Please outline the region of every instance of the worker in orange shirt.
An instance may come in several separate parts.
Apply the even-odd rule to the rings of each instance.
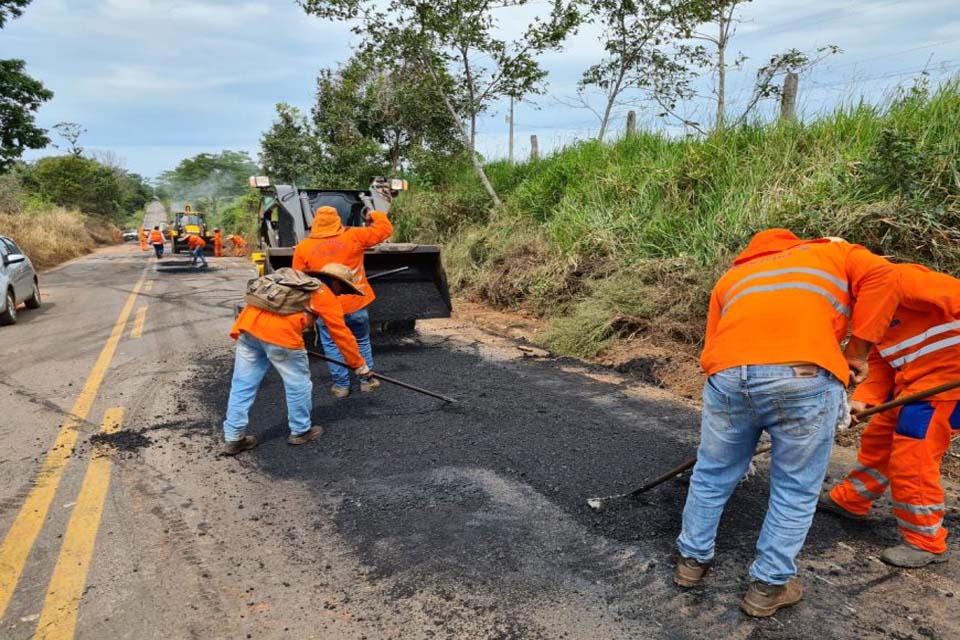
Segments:
[[[940,480],[940,462],[960,424],[960,389],[956,389],[876,415],[862,433],[857,465],[840,484],[821,497],[820,508],[853,519],[865,519],[874,501],[890,489],[894,514],[905,543],[884,550],[880,557],[886,563],[901,567],[915,568],[947,560],[944,493]],[[870,354],[870,376],[852,393],[850,410],[858,412],[898,396],[915,394],[960,379],[960,280],[915,264],[897,265],[901,282],[901,301],[885,334]]]
[[[222,244],[222,234],[220,228],[215,228],[213,236],[214,248],[214,253],[215,257],[223,257]]]
[[[317,271],[327,264],[334,262],[345,264],[354,274],[354,283],[361,293],[342,300],[347,324],[353,332],[366,362],[373,367],[373,358],[367,307],[375,300],[375,294],[368,281],[364,268],[364,252],[388,238],[394,229],[385,212],[373,211],[366,213],[366,227],[344,227],[337,210],[329,206],[321,206],[316,211],[310,235],[295,247],[293,258],[293,268],[304,271]],[[337,365],[329,364],[333,383],[331,391],[335,397],[344,398],[350,394],[350,371]],[[322,323],[318,320],[318,328],[325,354],[330,358],[341,360],[336,345]],[[360,378],[360,388],[362,392],[372,391],[379,387],[379,381],[373,378]]]
[[[141,226],[138,230],[138,237],[141,251],[148,251],[147,240],[147,235],[145,229]]]
[[[684,509],[675,582],[684,588],[698,585],[713,559],[718,523],[729,497],[749,466],[762,431],[767,431],[773,442],[769,505],[757,545],[757,557],[749,569],[752,580],[740,608],[750,616],[767,617],[803,598],[795,560],[800,551],[815,512],[838,424],[847,418],[846,387],[853,377],[858,381],[866,377],[869,348],[883,337],[899,301],[898,273],[892,264],[862,247],[837,239],[802,240],[786,229],[772,229],[757,234],[715,286],[712,293],[701,364],[708,377],[703,396],[700,443]],[[849,330],[853,333],[845,352],[838,346]]]
[[[229,238],[233,247],[234,252],[234,256],[241,257],[245,255],[245,250],[246,244],[244,239],[240,235],[234,234]]]
[[[309,308],[302,313],[283,315],[250,305],[245,307],[231,329],[231,337],[237,341],[235,364],[224,427],[226,444],[224,454],[235,455],[257,445],[256,437],[245,434],[250,410],[261,382],[271,364],[279,372],[284,384],[290,432],[288,443],[292,445],[305,444],[323,433],[322,426],[311,426],[312,386],[308,358],[302,334],[318,317],[324,321],[347,363],[360,375],[370,375],[370,370],[360,354],[355,338],[344,322],[343,312],[337,296],[358,292],[352,283],[352,274],[344,265],[329,264],[318,273],[323,285],[311,294]]]
[[[206,245],[206,241],[198,235],[194,234],[189,234],[187,237],[187,244],[192,256],[191,263],[192,265],[196,266],[198,260],[202,263],[202,267],[205,268],[208,266],[204,255],[204,249]]]
[[[164,237],[159,226],[155,226],[151,233],[150,231],[149,240],[155,251],[156,259],[162,259],[164,251]]]

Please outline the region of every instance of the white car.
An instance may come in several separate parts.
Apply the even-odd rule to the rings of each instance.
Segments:
[[[38,309],[41,305],[41,298],[37,274],[31,261],[11,239],[0,235],[0,325],[9,325],[17,322],[17,305],[22,301],[28,309]]]

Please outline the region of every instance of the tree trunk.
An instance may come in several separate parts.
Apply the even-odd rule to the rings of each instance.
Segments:
[[[717,67],[718,73],[717,98],[717,108],[715,125],[715,129],[720,130],[724,127],[725,99],[725,84],[726,76],[725,53],[726,43],[723,36],[724,26],[724,16],[721,12],[720,25],[720,30],[721,36],[718,45],[718,63]]]
[[[598,135],[598,140],[602,142],[606,133],[613,108],[620,93],[621,93],[623,80],[626,72],[625,68],[621,65],[617,80],[611,88],[607,95],[608,97],[607,102],[602,119],[600,129]]]

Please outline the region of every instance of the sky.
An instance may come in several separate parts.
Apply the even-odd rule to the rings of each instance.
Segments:
[[[11,22],[0,33],[0,58],[24,58],[29,73],[55,92],[55,98],[40,109],[37,122],[45,128],[66,120],[87,128],[80,142],[88,152],[109,152],[129,170],[152,178],[192,155],[226,149],[248,151],[256,159],[260,135],[272,124],[275,103],[285,102],[310,111],[318,71],[347,60],[358,41],[346,25],[308,16],[291,0],[34,0],[22,17]],[[844,52],[826,60],[800,79],[800,109],[804,119],[858,98],[880,101],[899,83],[908,83],[925,68],[935,81],[960,72],[960,17],[956,0],[756,0],[743,6],[731,50],[748,56],[743,70],[731,72],[733,111],[746,100],[754,73],[772,54],[794,47],[806,51],[837,44]],[[518,158],[529,154],[529,135],[537,134],[542,152],[595,135],[599,123],[589,111],[569,105],[581,73],[603,55],[598,26],[586,26],[559,51],[543,55],[542,64],[549,73],[546,93],[518,106],[515,115]],[[499,104],[479,122],[478,148],[488,159],[507,156],[506,104]],[[509,36],[545,6],[538,1],[527,7],[501,13],[502,32]],[[637,106],[640,126],[663,127],[652,108]],[[704,122],[709,118],[707,105],[692,105],[690,115]],[[29,152],[28,159],[62,152],[55,148]],[[626,109],[620,109],[613,129],[622,130]],[[704,79],[703,92],[709,92],[712,83]]]

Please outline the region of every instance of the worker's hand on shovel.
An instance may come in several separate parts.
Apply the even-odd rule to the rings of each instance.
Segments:
[[[365,378],[369,377],[372,373],[371,369],[365,364],[354,371],[357,376],[361,378]]]
[[[867,409],[867,404],[861,401],[851,400],[849,403],[849,408],[851,424],[854,425],[859,424],[861,421],[859,414]]]

